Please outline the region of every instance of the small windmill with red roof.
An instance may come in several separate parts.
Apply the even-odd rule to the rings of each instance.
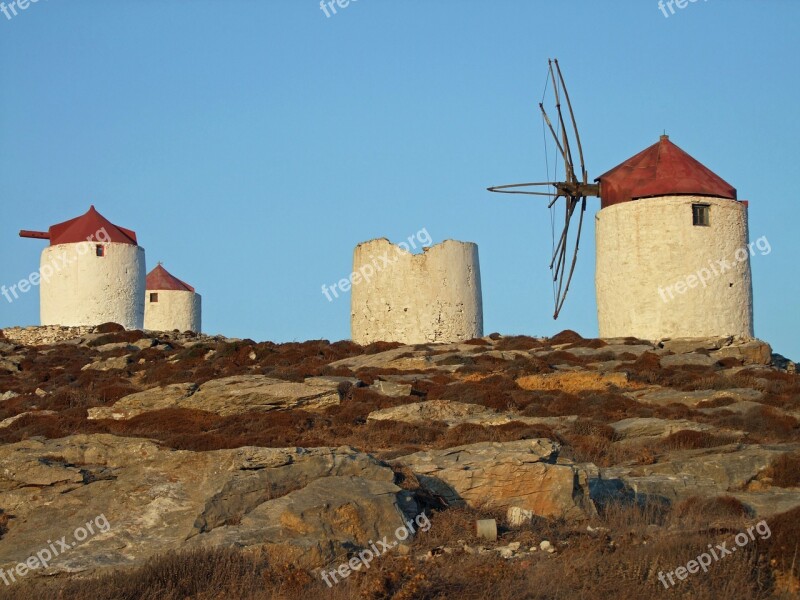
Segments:
[[[49,227],[48,231],[20,231],[20,237],[49,240],[50,244],[42,253],[40,271],[36,275],[40,290],[40,308],[41,324],[69,326],[96,325],[108,322],[118,323],[129,329],[142,329],[144,315],[145,251],[138,244],[135,232],[112,223],[91,206],[87,213],[76,218]]]
[[[191,331],[197,333],[201,332],[201,296],[195,292],[195,288],[172,275],[160,263],[147,275],[146,280],[145,315],[144,322],[145,329],[156,331]]]

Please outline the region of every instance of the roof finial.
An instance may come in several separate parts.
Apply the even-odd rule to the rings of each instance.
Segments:
[[[661,142],[662,141],[666,141],[669,140],[669,136],[666,134],[666,130],[664,128],[663,133],[660,137]]]

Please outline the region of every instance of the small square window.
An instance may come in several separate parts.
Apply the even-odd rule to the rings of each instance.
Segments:
[[[153,303],[157,303],[158,301],[158,293],[150,293],[150,302]]]
[[[96,245],[96,256],[99,257],[104,257],[105,255],[105,247],[102,245]]]
[[[692,204],[693,224],[695,226],[710,226],[710,205],[704,204]]]

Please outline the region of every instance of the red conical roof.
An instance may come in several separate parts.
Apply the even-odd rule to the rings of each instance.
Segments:
[[[650,197],[674,195],[691,195],[710,196],[733,199],[737,198],[736,189],[670,141],[667,135],[663,135],[658,142],[602,175],[596,179],[600,184],[601,208],[628,201]]]
[[[170,274],[160,263],[146,276],[146,290],[161,291],[182,291],[195,292],[194,288]]]
[[[51,226],[47,232],[41,232],[21,231],[19,236],[43,239],[49,239],[51,246],[62,244],[90,241],[121,243],[133,245],[138,245],[136,235],[134,231],[114,225],[99,213],[92,205],[87,213],[79,217]]]

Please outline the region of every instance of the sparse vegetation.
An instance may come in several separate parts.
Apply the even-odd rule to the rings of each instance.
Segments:
[[[475,443],[547,438],[561,443],[561,457],[602,467],[633,465],[638,468],[663,462],[673,452],[714,448],[734,443],[780,443],[800,441],[800,423],[787,412],[800,410],[800,376],[764,369],[727,370],[742,361],[725,359],[712,366],[661,367],[659,353],[605,352],[606,343],[566,331],[548,340],[519,336],[470,340],[473,350],[441,359],[437,366],[415,370],[329,366],[336,361],[397,348],[398,344],[373,344],[364,348],[350,342],[313,341],[279,344],[199,338],[195,341],[167,339],[140,350],[97,351],[102,344],[139,341],[144,334],[110,328],[88,346],[56,345],[46,348],[16,347],[20,371],[0,371],[0,389],[19,393],[0,404],[0,419],[43,408],[56,414],[28,414],[0,431],[0,443],[11,443],[35,437],[58,438],[78,433],[101,433],[154,439],[171,448],[200,451],[253,446],[276,447],[352,446],[386,460],[423,450],[444,449]],[[143,566],[84,580],[29,580],[9,591],[0,587],[0,600],[56,597],[99,600],[126,599],[242,598],[251,600],[308,597],[396,599],[493,598],[569,599],[587,597],[662,598],[665,593],[655,574],[684,564],[713,541],[752,524],[752,512],[734,496],[688,498],[673,505],[657,501],[602,504],[599,515],[582,524],[537,518],[518,530],[508,525],[505,513],[443,506],[440,499],[423,490],[413,472],[395,465],[395,483],[410,491],[432,515],[432,529],[414,540],[410,556],[385,555],[369,569],[329,589],[316,574],[291,563],[246,550],[219,548],[153,557]],[[132,393],[153,387],[246,374],[259,374],[294,382],[321,375],[359,378],[360,383],[342,382],[338,388],[341,404],[319,411],[294,410],[222,416],[209,412],[176,408],[147,412],[125,421],[87,419],[88,408],[107,406]],[[800,590],[798,563],[798,510],[770,519],[774,536],[714,565],[709,574],[684,580],[675,592],[686,598],[769,598]],[[497,426],[468,423],[372,421],[369,413],[424,400],[450,400],[512,414],[512,421]],[[726,431],[684,429],[645,440],[620,439],[611,423],[632,417],[694,420]],[[678,390],[733,390],[690,407],[683,403],[645,404],[632,394],[651,385]],[[800,453],[787,453],[774,460],[755,483],[789,488],[800,486]],[[365,386],[393,375],[407,377],[412,387],[408,395],[391,398]],[[498,519],[500,538],[495,544],[476,539],[473,520],[486,517]],[[132,359],[124,370],[83,370],[90,363],[129,352]],[[735,388],[753,388],[764,394],[756,405],[740,405]],[[523,551],[516,559],[501,558],[493,548],[518,541]],[[558,550],[553,554],[525,551],[547,538]],[[601,373],[588,365],[609,360],[622,362]],[[557,418],[546,425],[523,423],[525,417]],[[0,509],[0,539],[6,531],[11,517]],[[436,347],[418,346],[407,350],[438,356]]]

